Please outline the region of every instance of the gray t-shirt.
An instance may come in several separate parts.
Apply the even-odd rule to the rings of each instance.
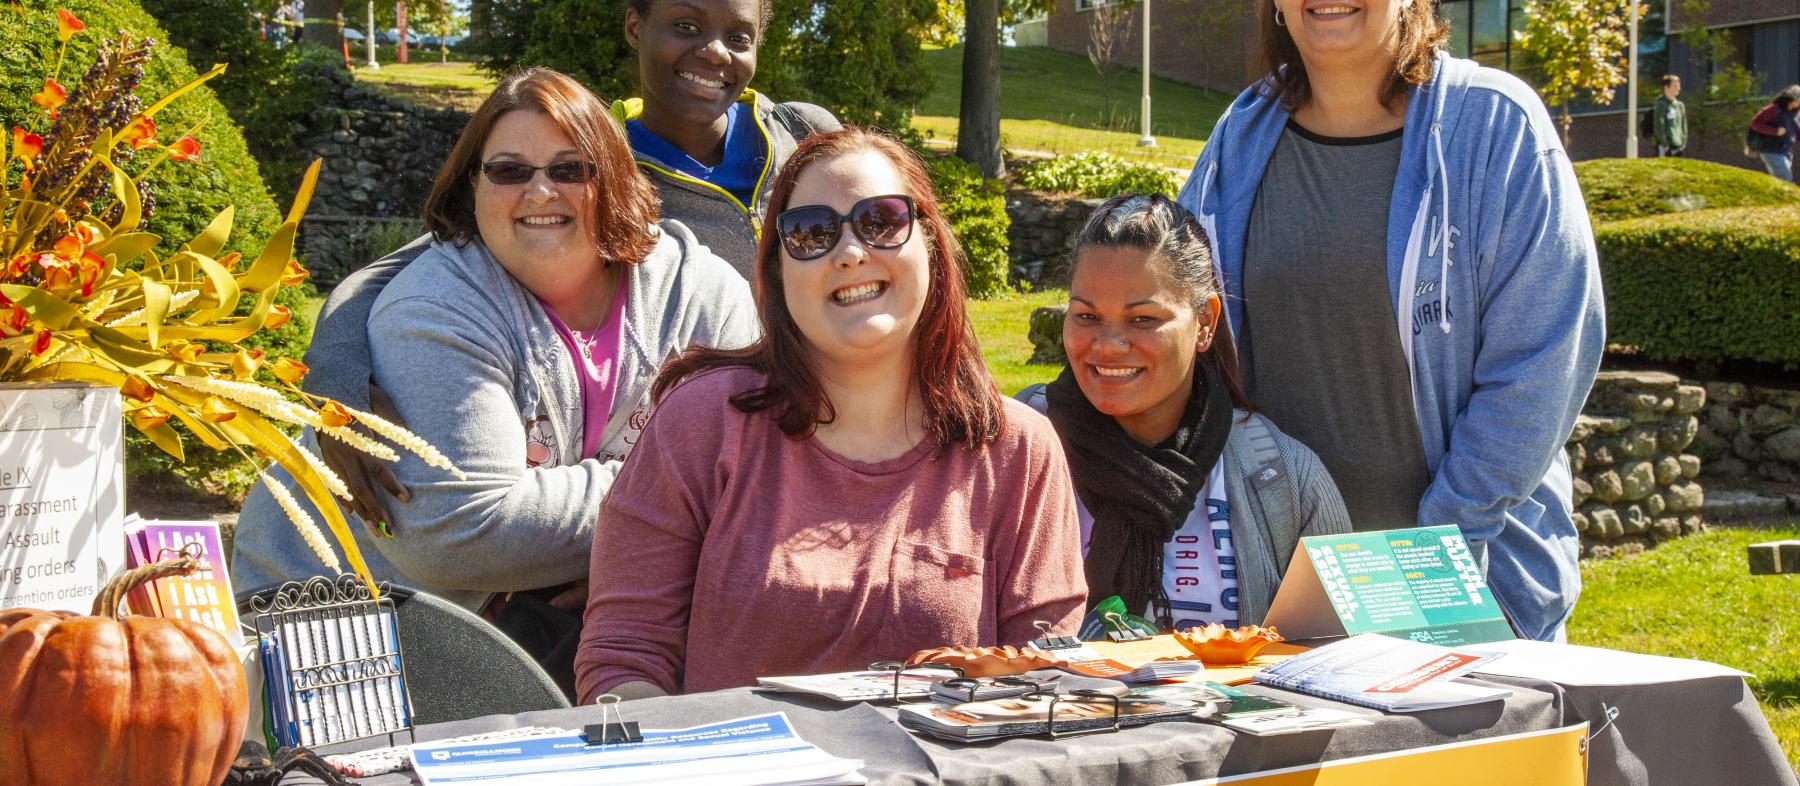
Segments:
[[[1389,204],[1400,158],[1402,131],[1362,138],[1330,138],[1314,134],[1289,121],[1259,186],[1249,222],[1243,281],[1245,323],[1240,346],[1248,396],[1277,426],[1317,452],[1341,491],[1354,529],[1361,531],[1415,526],[1419,501],[1430,482],[1412,402],[1410,376],[1396,330],[1388,283],[1386,249]]]

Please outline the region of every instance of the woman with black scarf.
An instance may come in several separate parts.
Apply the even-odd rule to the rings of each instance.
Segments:
[[[1167,630],[1215,622],[1231,626],[1261,623],[1300,537],[1351,531],[1340,494],[1314,453],[1249,410],[1238,380],[1237,358],[1228,324],[1220,320],[1220,287],[1207,238],[1190,212],[1161,195],[1124,194],[1099,206],[1076,240],[1064,344],[1070,361],[1055,382],[1022,390],[1019,397],[1047,414],[1062,441],[1079,501],[1090,605],[1114,594]]]

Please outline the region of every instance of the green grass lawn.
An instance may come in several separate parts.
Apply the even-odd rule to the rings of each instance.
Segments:
[[[1746,567],[1745,546],[1752,543],[1800,537],[1800,521],[1778,530],[1721,529],[1673,541],[1634,557],[1583,563],[1584,588],[1569,628],[1570,642],[1635,652],[1709,660],[1754,674],[1750,683],[1790,763],[1800,769],[1800,576],[1751,576]]]
[[[1086,150],[1104,150],[1186,171],[1190,168],[1213,124],[1229,104],[1231,96],[1168,79],[1152,79],[1153,132],[1158,148],[1137,148],[1141,78],[1136,70],[1121,70],[1113,79],[1114,123],[1106,123],[1098,73],[1085,57],[1040,47],[1002,49],[1001,90],[1003,144],[1012,149],[1064,153]],[[955,140],[959,109],[962,48],[932,49],[924,53],[926,70],[934,79],[933,90],[915,111],[914,127],[940,140]]]
[[[1059,366],[1026,364],[1034,349],[1028,339],[1028,323],[1031,310],[1042,306],[1066,303],[1068,295],[1065,290],[1053,289],[1032,293],[1014,293],[987,300],[970,300],[969,308],[983,354],[1003,393],[1009,396],[1028,384],[1050,381],[1061,370]]]
[[[455,61],[440,63],[433,52],[430,57],[414,57],[414,62],[404,64],[385,62],[377,69],[368,69],[360,58],[352,61],[359,64],[354,73],[356,79],[373,85],[384,92],[432,107],[452,106],[465,111],[473,111],[489,93],[498,79],[481,71],[472,63]]]

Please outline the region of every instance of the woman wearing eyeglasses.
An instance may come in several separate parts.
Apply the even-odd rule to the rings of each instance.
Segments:
[[[354,527],[374,575],[431,591],[470,608],[501,614],[488,603],[498,595],[536,590],[545,595],[585,578],[600,503],[643,424],[630,416],[645,408],[658,363],[691,345],[741,347],[758,335],[748,286],[678,224],[657,225],[657,201],[603,104],[572,79],[548,69],[533,69],[505,78],[474,115],[439,173],[426,206],[432,241],[381,293],[368,318],[373,378],[414,432],[441,450],[464,474],[458,478],[407,455],[392,468],[412,492],[409,501],[392,506],[391,539]],[[240,518],[232,573],[242,589],[321,572],[268,488],[257,489]],[[569,651],[572,655],[574,619],[569,620]]]
[[[654,389],[659,406],[601,510],[596,549],[592,552],[587,622],[576,664],[578,692],[585,702],[607,691],[629,698],[749,685],[759,676],[854,670],[933,646],[1021,644],[1035,637],[1034,619],[1071,631],[1085,600],[1073,499],[1057,439],[1042,416],[999,395],[981,359],[967,313],[957,246],[917,157],[889,138],[853,129],[813,137],[803,143],[777,179],[757,271],[764,338],[742,351],[695,350],[666,366]]]

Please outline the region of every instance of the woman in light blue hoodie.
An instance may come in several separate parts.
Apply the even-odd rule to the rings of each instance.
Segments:
[[[1456,524],[1484,558],[1494,593],[1521,636],[1558,639],[1579,595],[1578,537],[1571,522],[1571,473],[1562,448],[1596,373],[1604,342],[1603,307],[1593,234],[1571,166],[1541,100],[1516,77],[1441,52],[1447,31],[1424,0],[1264,0],[1259,11],[1268,76],[1242,93],[1219,120],[1179,199],[1207,227],[1227,286],[1229,323],[1239,336],[1249,394],[1289,433],[1317,451],[1342,491],[1357,530]]]

